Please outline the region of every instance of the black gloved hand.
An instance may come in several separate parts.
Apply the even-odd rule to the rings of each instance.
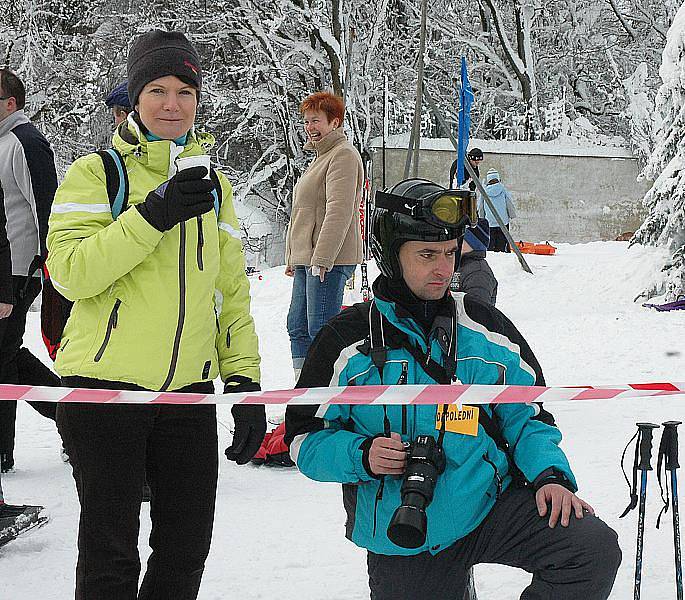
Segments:
[[[237,404],[232,407],[232,413],[235,425],[232,445],[225,449],[226,457],[240,465],[247,464],[259,449],[265,436],[267,425],[264,405],[244,404]],[[234,376],[226,381],[223,393],[241,393],[261,390],[260,385],[243,376]]]
[[[170,179],[148,194],[145,201],[135,206],[149,224],[161,232],[168,231],[179,223],[206,213],[212,209],[214,203],[211,192],[214,188],[212,181],[204,178],[207,174],[207,169],[201,165],[180,171]]]

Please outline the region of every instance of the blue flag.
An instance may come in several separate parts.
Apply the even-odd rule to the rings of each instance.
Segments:
[[[458,116],[458,146],[457,169],[457,178],[458,186],[460,186],[465,182],[464,163],[469,141],[470,119],[470,111],[474,98],[471,86],[468,77],[466,59],[462,55],[461,62],[461,87],[459,95],[460,102]]]

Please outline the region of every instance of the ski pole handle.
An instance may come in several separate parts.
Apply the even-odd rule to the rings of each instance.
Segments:
[[[640,433],[639,462],[637,468],[644,471],[652,470],[651,461],[653,437],[653,430],[660,427],[660,425],[651,423],[636,423]]]
[[[668,421],[663,423],[664,431],[663,435],[668,436],[665,454],[665,470],[672,471],[680,467],[678,460],[678,437],[677,426],[683,422],[677,421]]]

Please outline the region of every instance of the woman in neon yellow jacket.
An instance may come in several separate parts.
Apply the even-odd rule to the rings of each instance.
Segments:
[[[74,162],[55,196],[48,235],[48,266],[54,286],[74,303],[54,366],[67,387],[160,390],[213,393],[213,380],[219,375],[225,383],[225,392],[259,390],[258,344],[249,308],[249,290],[230,184],[220,172],[210,177],[205,165],[183,169],[184,158],[202,156],[213,140],[195,133],[193,126],[201,85],[200,57],[181,33],[153,31],[134,39],[128,58],[128,90],[135,111],[119,126],[112,142],[124,161],[123,179],[128,181],[128,208],[114,219],[102,157],[93,153]],[[196,598],[211,539],[218,464],[215,408],[211,406],[162,406],[69,404],[58,407],[57,423],[73,467],[81,508],[75,598],[117,599]],[[233,410],[236,427],[233,442],[225,454],[240,464],[248,462],[260,446],[266,426],[263,406],[236,405]],[[152,554],[139,592],[138,521],[145,472],[151,486]]]

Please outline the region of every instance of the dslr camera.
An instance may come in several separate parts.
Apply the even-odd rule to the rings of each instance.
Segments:
[[[444,472],[446,464],[445,455],[441,445],[437,444],[433,436],[427,435],[421,435],[413,443],[405,443],[407,454],[407,466],[403,477],[401,489],[401,504],[394,513],[387,530],[388,538],[396,545],[406,548],[420,548],[426,541],[427,522],[426,509],[432,500],[438,476]]]

